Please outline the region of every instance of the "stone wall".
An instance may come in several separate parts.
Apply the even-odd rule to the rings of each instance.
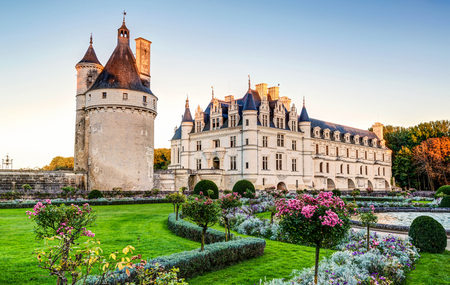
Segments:
[[[51,193],[58,192],[63,186],[70,186],[85,190],[85,174],[68,171],[30,171],[8,170],[0,170],[0,191],[5,192],[15,190],[20,190],[24,184],[28,184],[32,187],[32,191],[35,191]]]

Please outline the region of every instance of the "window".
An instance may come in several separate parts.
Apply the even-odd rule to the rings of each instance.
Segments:
[[[351,165],[347,164],[347,174],[350,174],[350,166]]]
[[[381,173],[380,172],[380,167],[379,166],[377,170],[377,174],[379,177]]]
[[[265,185],[265,178],[263,178],[262,181],[262,185]]]
[[[385,159],[385,154],[383,152],[382,157],[382,161],[386,160]]]
[[[346,152],[346,156],[349,157],[349,149],[347,147]]]
[[[360,158],[359,157],[359,153],[357,149],[356,151],[356,159]],[[361,174],[362,174],[362,173],[361,172]]]
[[[276,170],[282,170],[282,154],[276,154]]]
[[[249,126],[249,119],[246,119],[245,123],[246,121],[246,126]]]
[[[262,169],[264,170],[268,170],[268,158],[267,156],[263,156],[262,159]]]
[[[88,99],[89,102],[91,99],[91,94],[89,94]]]
[[[368,175],[368,168],[369,167],[365,166],[365,174]]]
[[[230,118],[230,127],[235,127],[237,125],[236,122],[236,115],[232,115]]]
[[[326,155],[329,155],[329,148],[330,147],[326,146]]]
[[[326,172],[329,173],[329,163],[326,163]]]
[[[317,143],[315,146],[315,153],[318,154],[319,154],[319,146]]]
[[[292,150],[297,150],[297,144],[296,140],[292,140]]]
[[[123,100],[128,100],[128,93],[123,93]]]
[[[196,122],[196,132],[201,132],[202,128],[202,123],[200,122]]]
[[[246,163],[246,169],[250,168],[249,167],[249,163],[247,161]]]
[[[319,172],[322,173],[323,171],[323,163],[322,161],[319,165]]]
[[[385,176],[385,168],[383,166],[383,176]]]
[[[236,170],[236,156],[231,156],[230,159],[230,170]]]
[[[340,167],[340,172],[342,175],[343,171],[343,164],[341,164]]]
[[[336,147],[336,156],[339,156],[339,149],[340,148]]]
[[[231,136],[230,139],[230,147],[236,147],[236,136]]]
[[[365,153],[365,160],[367,160],[368,154],[366,150]]]
[[[107,94],[108,93],[104,92],[102,94],[102,99],[106,99],[107,98]]]
[[[213,144],[215,148],[221,147],[220,146],[220,140],[216,139],[218,140],[213,140]]]
[[[296,180],[296,188],[298,188],[298,180]]]
[[[376,161],[377,157],[376,152],[374,152],[374,161]]]
[[[249,145],[249,139],[247,137],[245,140],[245,144],[248,145]]]
[[[363,172],[363,166],[360,166],[360,173],[362,176]]]
[[[296,159],[292,159],[292,171],[297,171],[297,160]]]
[[[196,165],[197,169],[198,170],[202,169],[201,163],[201,159],[197,159],[196,161]]]
[[[267,147],[268,145],[268,137],[267,136],[263,136],[263,147]]]
[[[266,127],[268,126],[268,115],[262,115],[262,125]]]
[[[143,103],[147,103],[147,96],[143,96]]]
[[[277,146],[280,147],[284,147],[284,135],[280,134],[277,134]]]
[[[201,141],[197,141],[196,143],[196,147],[197,151],[201,151],[202,149]]]

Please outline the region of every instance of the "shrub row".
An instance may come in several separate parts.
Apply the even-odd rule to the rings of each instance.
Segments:
[[[408,226],[397,225],[385,224],[381,224],[377,223],[373,225],[372,224],[371,228],[379,229],[383,229],[393,231],[408,232],[410,231],[410,227]],[[362,224],[360,221],[350,220],[350,223],[358,226],[362,226]],[[450,229],[446,230],[448,229],[445,230],[447,235],[450,235]]]
[[[145,204],[164,203],[168,203],[168,200],[165,198],[151,198],[147,199],[114,199],[106,200],[108,199],[86,200],[62,200],[53,201],[52,199],[52,204],[58,205],[65,204],[83,205],[84,203],[88,203],[92,206],[111,205],[137,204]],[[36,201],[20,203],[14,201],[12,202],[0,202],[0,209],[25,208],[33,208],[36,203]]]
[[[201,242],[202,228],[189,222],[182,219],[176,220],[176,216],[175,213],[171,213],[168,218],[168,229],[178,236],[192,240],[197,242]],[[225,233],[221,231],[209,228],[208,227],[205,238],[205,243],[208,244],[225,241]]]
[[[392,201],[398,202],[409,201],[402,197],[374,197],[358,196],[354,198],[351,196],[343,196],[342,198],[346,200],[353,201],[353,200],[358,201],[365,201],[384,202],[394,202]]]

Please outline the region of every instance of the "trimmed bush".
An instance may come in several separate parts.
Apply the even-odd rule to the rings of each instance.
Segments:
[[[335,190],[332,190],[333,195],[339,197],[340,197],[342,193],[341,192],[341,191],[337,189],[333,189]]]
[[[435,194],[436,198],[440,193],[443,193],[445,195],[450,195],[450,185],[444,185],[440,187],[439,187]]]
[[[444,196],[441,201],[439,207],[444,208],[450,208],[450,196]]]
[[[200,196],[200,192],[204,193],[202,194],[209,197],[212,199],[218,199],[219,195],[219,191],[217,186],[213,181],[209,180],[201,180],[195,185],[193,193]],[[214,192],[209,196],[208,190],[212,190]]]
[[[197,242],[201,242],[202,228],[194,224],[184,220],[180,219],[176,220],[176,216],[175,213],[171,213],[168,218],[168,229],[178,236],[192,240]],[[226,234],[221,231],[209,228],[208,229],[205,238],[205,243],[208,244],[225,241]]]
[[[90,191],[88,195],[88,199],[96,199],[103,198],[103,194],[98,190],[94,190]]]
[[[447,239],[446,232],[443,226],[438,222],[434,219],[428,216],[418,216],[412,223],[410,227],[409,234],[412,240],[412,243],[423,252],[438,253],[444,253],[447,243]]]
[[[233,192],[237,192],[241,197],[249,198],[253,198],[255,195],[255,188],[253,184],[250,181],[246,180],[238,180],[233,187]]]

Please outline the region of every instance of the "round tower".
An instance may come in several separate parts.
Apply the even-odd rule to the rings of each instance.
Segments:
[[[86,129],[86,114],[85,109],[86,97],[85,93],[92,85],[103,68],[97,57],[93,47],[92,34],[90,40],[90,44],[83,58],[77,63],[75,67],[77,71],[77,80],[76,103],[76,120],[75,139],[74,162],[74,171],[87,171],[87,152]]]
[[[88,145],[88,159],[87,168],[89,189],[110,190],[117,187],[127,190],[148,190],[153,188],[154,124],[154,120],[157,114],[157,98],[151,91],[149,87],[144,85],[139,74],[143,73],[137,67],[135,58],[129,46],[130,33],[124,20],[122,25],[118,30],[117,45],[107,63],[92,85],[87,91],[85,107],[89,125],[86,134]]]

